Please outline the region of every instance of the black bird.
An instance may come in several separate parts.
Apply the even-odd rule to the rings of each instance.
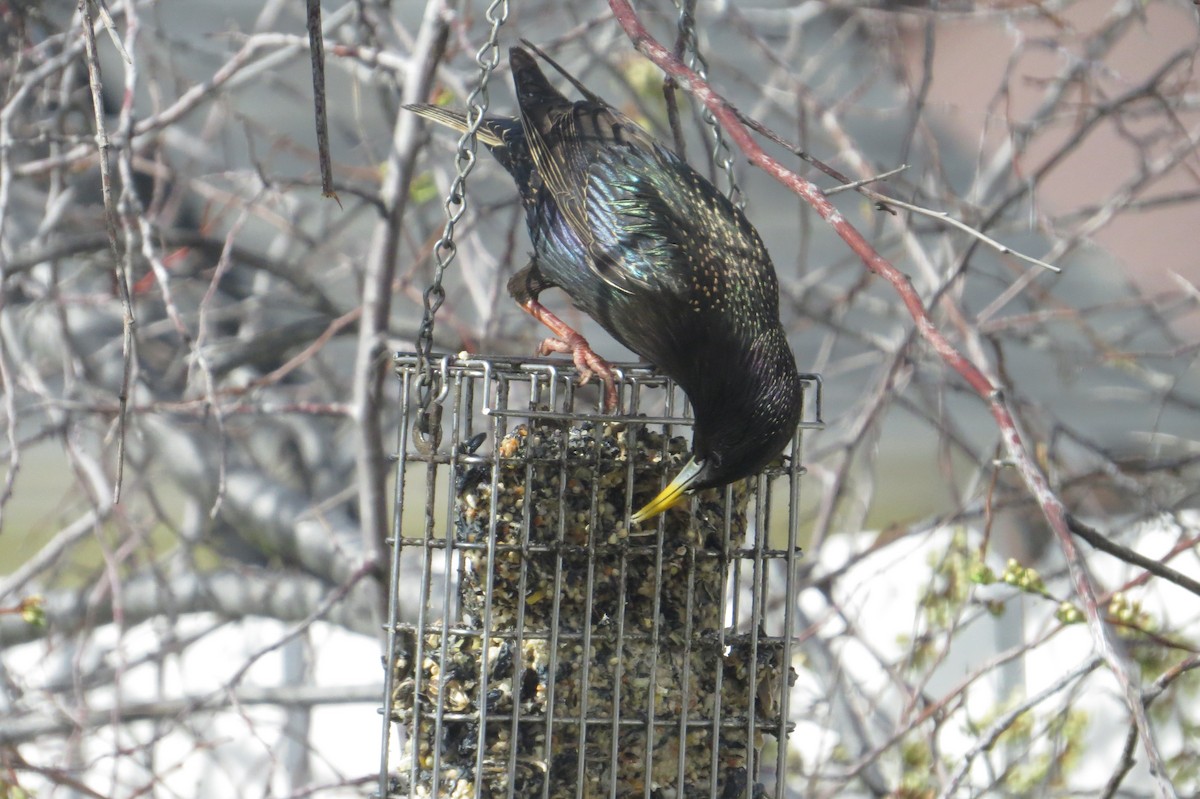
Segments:
[[[667,509],[696,489],[719,486],[756,473],[780,453],[794,432],[801,413],[801,385],[795,361],[779,319],[777,279],[772,262],[756,230],[738,208],[680,158],[541,54],[586,97],[572,103],[550,84],[532,56],[519,46],[509,52],[520,113],[517,119],[485,117],[477,136],[515,180],[525,209],[534,256],[507,284],[512,297],[558,336],[543,343],[541,351],[571,352],[585,382],[594,373],[606,382],[606,411],[617,408],[617,392],[611,367],[591,350],[585,339],[538,302],[540,291],[557,286],[620,342],[674,379],[684,389],[694,409],[693,458],[660,494],[631,518],[639,523]],[[407,108],[428,119],[461,131],[467,129],[464,115],[431,105],[412,105]]]

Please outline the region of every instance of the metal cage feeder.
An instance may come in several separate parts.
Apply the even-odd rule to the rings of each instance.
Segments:
[[[802,431],[821,426],[820,377],[805,375],[805,412],[788,452],[758,477],[695,494],[688,502],[639,526],[628,517],[676,474],[690,452],[690,408],[674,382],[643,365],[617,365],[623,414],[601,414],[596,392],[578,387],[576,370],[560,361],[441,357],[435,361],[437,423],[424,437],[413,430],[420,412],[414,390],[423,374],[417,355],[399,354],[394,360],[401,387],[380,780],[380,796],[558,799],[562,797],[784,797],[793,640],[791,602],[798,557]]]

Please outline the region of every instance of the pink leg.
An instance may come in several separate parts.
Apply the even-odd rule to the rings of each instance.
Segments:
[[[544,324],[555,334],[555,338],[548,338],[541,343],[538,352],[540,356],[552,353],[571,353],[574,363],[580,372],[580,384],[586,384],[594,374],[601,379],[605,386],[604,413],[611,413],[617,410],[619,401],[615,378],[611,365],[594,352],[584,337],[569,326],[536,300],[530,299],[522,304],[523,309],[536,319]]]

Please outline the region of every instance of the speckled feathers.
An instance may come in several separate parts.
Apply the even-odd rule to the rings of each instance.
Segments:
[[[571,102],[550,84],[530,53],[514,47],[509,54],[521,114],[517,120],[485,119],[483,140],[516,181],[526,212],[533,252],[532,261],[509,282],[510,290],[520,303],[551,286],[561,287],[577,305],[626,346],[676,380],[689,397],[696,415],[694,457],[700,468],[685,490],[723,484],[756,472],[779,453],[791,438],[801,413],[801,387],[793,356],[779,321],[777,277],[765,245],[744,214],[703,177],[645,131],[571,78],[585,99]],[[466,122],[452,112],[421,105],[413,109],[430,119],[461,129]]]

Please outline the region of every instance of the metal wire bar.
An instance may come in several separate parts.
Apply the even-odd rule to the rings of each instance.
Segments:
[[[407,674],[397,673],[401,655],[395,650],[398,644],[399,593],[396,583],[400,568],[402,514],[398,509],[394,514],[391,536],[387,543],[392,547],[389,580],[387,646],[385,651],[388,662],[385,669],[383,715],[380,749],[380,770],[376,796],[384,799],[390,794],[391,780],[389,765],[392,722],[390,716],[397,679],[403,679]],[[397,507],[400,507],[406,492],[406,472],[402,465],[397,471],[394,497]],[[412,373],[401,371],[400,376],[400,397],[408,398],[411,386]],[[401,425],[398,444],[399,454],[408,451],[408,425]],[[406,653],[405,658],[412,657]]]

